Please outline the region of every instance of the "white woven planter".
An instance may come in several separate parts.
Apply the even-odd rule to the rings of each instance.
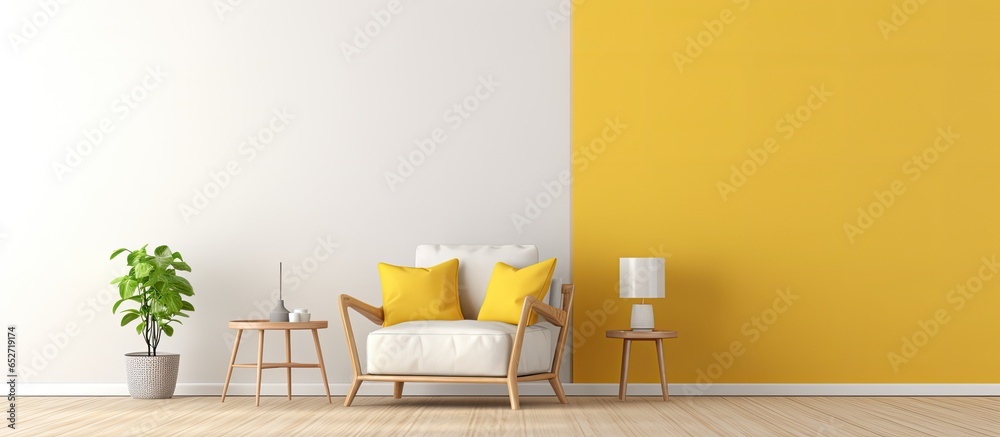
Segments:
[[[155,356],[148,356],[146,352],[126,353],[125,360],[128,388],[131,397],[135,399],[167,399],[172,397],[176,386],[180,358],[179,354],[165,353],[159,353]]]

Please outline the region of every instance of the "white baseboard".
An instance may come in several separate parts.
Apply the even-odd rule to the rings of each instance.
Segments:
[[[699,387],[697,384],[669,384],[670,394],[677,396],[1000,396],[1000,384],[720,384]],[[26,383],[18,383],[18,393],[22,396],[128,396],[125,383]],[[507,396],[506,386],[500,384],[470,384],[406,383],[404,395],[423,396]],[[565,392],[571,396],[617,396],[618,384],[598,384],[564,383]],[[179,383],[175,393],[179,396],[219,396],[222,390],[222,383]],[[364,382],[359,392],[359,396],[388,396],[392,394],[391,383]],[[553,396],[549,383],[519,383],[520,396]],[[657,396],[661,393],[659,384],[636,383],[628,385],[628,394],[634,396]],[[293,383],[293,395],[308,396],[320,396],[324,394],[322,383]],[[228,395],[240,396],[255,395],[254,383],[231,383]],[[288,387],[283,383],[264,383],[261,388],[262,396],[284,396]],[[329,386],[333,396],[344,396],[349,388],[348,383],[334,383]]]

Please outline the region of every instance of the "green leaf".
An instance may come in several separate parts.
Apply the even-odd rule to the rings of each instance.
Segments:
[[[165,298],[163,303],[165,304],[167,308],[170,313],[178,313],[181,309],[181,302],[180,298],[175,293],[166,297]]]
[[[190,283],[187,279],[179,276],[169,276],[168,280],[177,292],[186,296],[193,296],[194,292]]]
[[[153,261],[157,267],[161,270],[166,270],[170,266],[173,261],[173,255],[169,248],[166,245],[157,247],[154,251]]]
[[[129,278],[122,282],[123,289],[122,294],[122,298],[128,298],[134,296],[139,284],[138,280],[131,278]]]
[[[171,265],[177,270],[190,272],[191,271],[191,267],[186,263],[182,261],[174,261]]]
[[[173,332],[173,327],[170,326],[166,324],[160,324],[161,327],[168,337],[172,336]]]
[[[181,306],[181,310],[184,311],[195,311],[195,309],[191,303],[186,301],[182,301]]]
[[[124,315],[121,321],[121,326],[124,326],[130,322],[139,318],[139,314],[137,313],[129,313]]]
[[[190,316],[182,312],[179,312],[175,315],[181,317],[189,318]]]
[[[117,284],[128,277],[127,275],[125,276],[121,276],[114,279],[109,283],[111,284]]]
[[[135,269],[136,273],[136,278],[141,279],[149,277],[150,273],[154,270],[154,265],[144,262],[137,265]]]
[[[143,279],[143,282],[148,286],[155,288],[157,282],[160,282],[161,275],[156,269],[152,270],[147,278]]]
[[[146,322],[144,321],[143,320],[136,328],[136,332],[141,335],[146,326]]]
[[[125,248],[120,248],[113,252],[111,256],[110,255],[110,259],[113,259],[118,255],[123,252],[129,250]]]
[[[142,302],[142,296],[134,296],[130,297],[127,297],[116,302],[114,308],[111,308],[111,313],[113,314],[118,311],[118,306],[127,301]],[[139,310],[133,309],[128,309],[121,312],[123,313],[134,312],[138,314]]]
[[[154,255],[158,256],[166,256],[168,255],[172,257],[172,251],[170,251],[169,247],[165,245],[161,245],[154,250]]]
[[[134,251],[129,254],[127,258],[127,262],[129,266],[133,266],[145,255],[145,251]]]
[[[153,311],[158,317],[168,313],[169,311],[166,304],[167,302],[166,300],[162,300],[154,305],[155,310]]]
[[[180,252],[175,252],[172,254],[173,258],[183,261],[183,258]]]
[[[112,309],[113,314],[116,313],[117,310],[121,303],[125,302],[126,301],[130,299],[123,299],[125,298],[118,300],[113,306],[113,311]]]

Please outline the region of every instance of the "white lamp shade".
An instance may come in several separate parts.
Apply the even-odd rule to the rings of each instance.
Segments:
[[[620,298],[665,298],[665,258],[620,258]]]

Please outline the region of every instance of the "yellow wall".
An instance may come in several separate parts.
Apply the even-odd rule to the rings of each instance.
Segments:
[[[681,338],[667,343],[668,378],[676,382],[733,382],[859,382],[1000,383],[1000,277],[982,262],[1000,251],[1000,1],[762,0],[578,0],[573,14],[573,276],[577,285],[575,378],[576,382],[617,382],[621,342],[604,339],[604,330],[628,327],[630,303],[617,298],[618,257],[667,255],[667,298],[654,302],[659,327],[681,330]],[[651,344],[633,348],[632,381],[656,381],[655,356]],[[981,283],[979,293],[957,290],[955,285]],[[859,220],[858,208],[872,209],[877,218]],[[791,306],[780,300],[776,290],[791,290]],[[732,170],[746,165],[746,181]],[[871,206],[880,196],[889,207]],[[923,347],[904,346],[903,336]],[[734,346],[739,354],[730,358],[725,352]],[[923,153],[931,163],[912,161]]]

